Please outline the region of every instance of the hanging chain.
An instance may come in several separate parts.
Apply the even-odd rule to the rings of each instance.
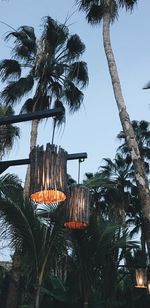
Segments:
[[[79,162],[78,167],[78,185],[80,182],[80,172],[81,162],[84,162],[85,159],[79,159],[78,162]]]

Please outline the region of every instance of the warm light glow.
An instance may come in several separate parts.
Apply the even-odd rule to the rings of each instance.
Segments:
[[[47,143],[45,151],[43,146],[40,147],[38,146],[33,149],[30,154],[31,167],[30,178],[30,183],[31,199],[32,201],[40,204],[43,203],[48,204],[53,203],[58,203],[63,201],[66,199],[67,183],[67,160],[68,154],[61,148]]]
[[[66,220],[64,224],[64,225],[66,228],[75,229],[80,229],[85,228],[89,226],[89,193],[88,189],[83,186],[79,184],[75,184],[70,187],[70,196],[68,199],[67,205],[66,208]]]
[[[136,269],[136,286],[134,287],[139,288],[146,288],[146,274],[144,269]]]
[[[66,228],[73,229],[80,229],[88,227],[89,224],[82,222],[84,223],[80,222],[72,222],[74,221],[70,222],[72,221],[64,223],[64,225]]]
[[[66,199],[66,195],[62,192],[57,190],[42,190],[44,191],[40,191],[32,194],[31,197],[32,201],[36,202],[37,203],[43,203],[47,204],[52,203],[61,202],[65,200]]]
[[[148,294],[150,294],[150,281],[148,281],[147,286]]]

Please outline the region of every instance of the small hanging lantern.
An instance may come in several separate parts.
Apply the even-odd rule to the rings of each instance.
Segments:
[[[63,225],[67,228],[74,229],[79,229],[86,228],[89,224],[89,193],[88,189],[83,186],[78,184],[79,185],[72,185],[70,188],[70,197],[67,204],[66,213],[66,221]]]
[[[143,268],[138,268],[140,269],[136,269],[136,274],[135,272],[136,276],[136,286],[134,287],[139,288],[147,288],[146,284],[147,284],[146,270]]]
[[[31,170],[30,172],[31,176],[30,178],[31,198],[33,202],[47,204],[60,202],[65,200],[66,198],[67,172],[67,153],[61,148],[51,144],[47,144],[45,152],[42,145],[41,147],[38,146],[33,149],[30,155],[31,163]]]
[[[150,280],[148,280],[147,285],[147,289],[149,296],[150,294]]]

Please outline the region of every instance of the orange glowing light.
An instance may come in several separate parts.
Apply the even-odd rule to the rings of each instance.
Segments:
[[[147,286],[148,294],[150,294],[150,281],[148,281]]]
[[[136,269],[136,286],[134,287],[139,288],[146,288],[146,273],[144,269]]]
[[[43,203],[47,204],[52,203],[61,202],[65,200],[66,199],[66,195],[62,192],[58,190],[42,190],[44,191],[39,191],[32,194],[31,197],[32,201],[33,201],[37,203]]]
[[[69,222],[65,222],[64,225],[66,228],[73,229],[79,229],[86,228],[89,224],[82,222],[75,222],[71,221]]]

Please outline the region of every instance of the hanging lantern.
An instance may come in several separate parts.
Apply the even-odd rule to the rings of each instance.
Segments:
[[[72,185],[70,189],[70,197],[67,204],[66,211],[66,221],[63,225],[67,228],[74,229],[79,229],[87,227],[89,224],[89,192],[85,187],[78,184],[79,185]]]
[[[136,269],[136,286],[134,287],[139,288],[147,288],[146,284],[147,284],[146,270],[143,268],[138,268],[140,269]]]
[[[150,279],[147,283],[147,289],[149,295],[150,293]]]
[[[38,146],[33,149],[30,155],[31,163],[31,169],[30,173],[31,175],[30,180],[31,186],[30,184],[31,190],[31,198],[33,202],[47,204],[60,202],[65,200],[66,198],[67,171],[67,153],[61,148],[47,143],[46,150],[43,149],[43,146],[40,147]]]

